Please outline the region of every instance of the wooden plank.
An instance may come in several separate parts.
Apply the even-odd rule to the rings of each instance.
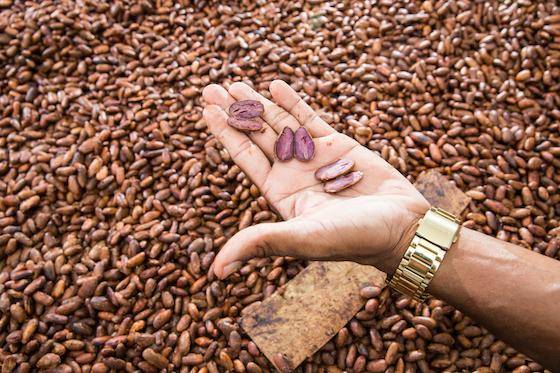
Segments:
[[[445,177],[436,170],[429,170],[429,171],[422,173],[414,185],[433,206],[439,207],[455,215],[460,215],[470,202],[470,198]]]
[[[286,285],[282,294],[276,292],[265,300],[241,320],[241,325],[269,360],[281,371],[278,362],[281,353],[290,370],[294,369],[306,358],[318,350],[344,326],[363,306],[363,301],[359,295],[359,290],[366,285],[384,286],[385,274],[373,267],[349,262],[313,262]]]
[[[283,292],[276,292],[262,302],[247,310],[245,316],[241,320],[241,326],[263,353],[279,371],[291,371],[325,344],[363,307],[364,302],[359,295],[360,288],[367,285],[384,287],[386,274],[370,266],[365,266],[350,262],[313,262],[286,285]],[[460,214],[471,200],[464,193],[436,171],[428,171],[420,176],[415,185],[431,204],[442,208],[454,214]]]

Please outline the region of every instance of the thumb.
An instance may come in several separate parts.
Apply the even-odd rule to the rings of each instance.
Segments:
[[[295,221],[285,221],[287,222],[265,223],[251,226],[238,232],[225,244],[216,257],[213,264],[213,271],[218,277],[223,279],[240,268],[243,262],[254,257],[281,256],[297,256],[301,249],[302,242],[301,238],[304,233],[303,223]]]

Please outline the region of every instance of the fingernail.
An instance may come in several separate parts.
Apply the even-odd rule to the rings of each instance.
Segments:
[[[228,264],[223,267],[222,274],[222,278],[226,278],[226,277],[240,269],[243,263],[240,261],[235,261],[233,262]]]

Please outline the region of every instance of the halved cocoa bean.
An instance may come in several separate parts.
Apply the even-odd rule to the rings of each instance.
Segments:
[[[237,129],[241,131],[258,131],[262,129],[263,127],[262,123],[258,121],[250,119],[240,119],[233,117],[229,117],[227,121],[228,125]]]
[[[294,151],[294,134],[293,130],[289,127],[285,127],[281,133],[278,137],[275,145],[275,149],[276,157],[281,161],[287,161],[292,159]]]
[[[337,178],[330,181],[326,182],[323,186],[324,191],[330,193],[336,193],[351,186],[355,184],[362,179],[363,175],[363,171],[355,171],[345,175],[337,177]]]
[[[294,141],[295,157],[300,161],[307,161],[311,160],[314,156],[315,150],[315,146],[313,140],[307,130],[303,127],[299,127],[295,133]]]
[[[259,117],[263,113],[264,109],[263,105],[259,101],[251,100],[245,100],[241,101],[238,101],[234,103],[229,107],[229,111],[230,115],[238,119],[249,119]]]
[[[354,164],[354,160],[343,158],[336,161],[326,165],[316,170],[315,176],[318,180],[325,181],[333,179],[337,177],[345,174],[353,168]]]

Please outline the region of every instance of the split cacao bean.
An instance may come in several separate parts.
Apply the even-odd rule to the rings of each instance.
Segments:
[[[237,130],[244,131],[252,132],[256,131],[260,131],[263,127],[262,123],[258,121],[251,119],[241,119],[233,117],[229,117],[227,120],[228,125],[237,129]]]
[[[340,176],[335,179],[328,181],[323,186],[324,191],[330,193],[336,193],[345,189],[355,184],[361,180],[363,176],[363,171],[354,171],[344,175]]]
[[[261,116],[264,111],[263,104],[258,101],[254,100],[245,100],[241,101],[238,101],[229,106],[229,111],[230,115],[235,118],[240,119],[250,119],[255,118]]]
[[[292,159],[294,154],[294,134],[293,130],[289,127],[285,127],[280,134],[277,139],[275,146],[275,151],[277,159],[281,161],[288,161]]]
[[[305,127],[301,126],[295,131],[294,140],[294,153],[297,160],[305,162],[310,160],[314,158],[315,152],[315,146],[314,142],[312,138]]]
[[[337,160],[318,169],[315,173],[315,178],[321,181],[325,181],[333,179],[337,177],[345,174],[351,170],[354,165],[354,161],[350,159],[343,158]]]

